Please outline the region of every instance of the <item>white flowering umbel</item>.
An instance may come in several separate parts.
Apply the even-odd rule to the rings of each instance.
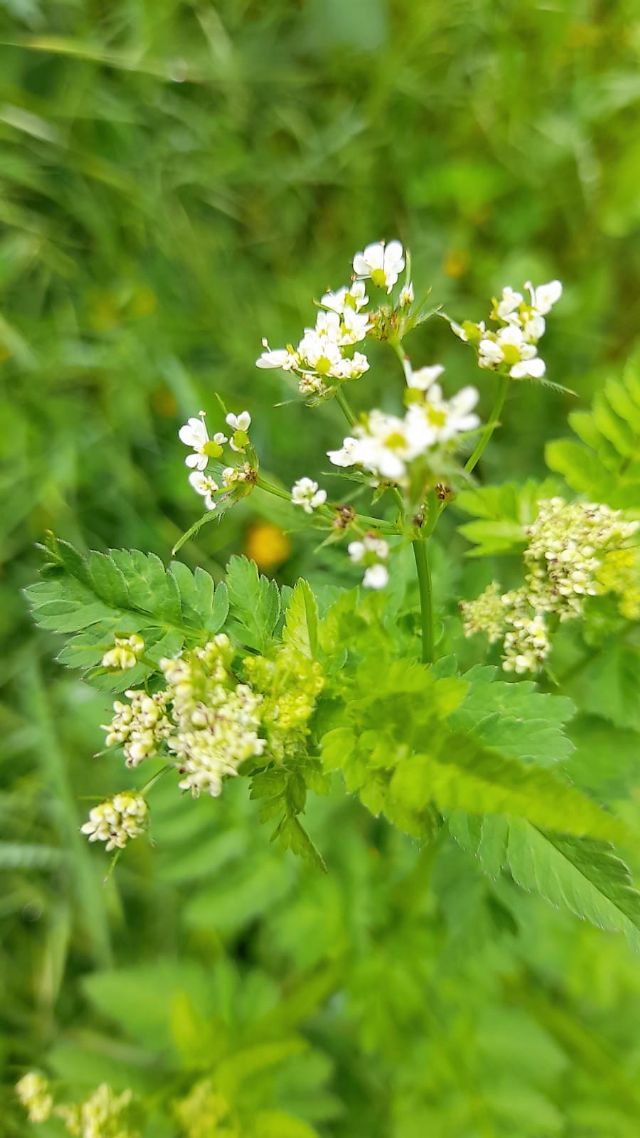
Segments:
[[[399,241],[372,243],[353,258],[354,281],[334,291],[328,291],[323,295],[314,327],[307,327],[297,346],[289,345],[285,348],[272,349],[267,340],[263,340],[264,350],[255,363],[260,369],[279,369],[297,375],[299,392],[313,403],[336,392],[342,383],[360,378],[369,368],[369,361],[365,353],[354,348],[372,333],[377,337],[376,327],[382,312],[365,310],[369,302],[365,281],[370,281],[374,288],[387,294],[391,293],[405,264],[404,251]],[[401,290],[396,303],[399,309],[407,308],[413,300],[413,287],[408,281]]]
[[[580,502],[569,503],[558,497],[539,502],[538,516],[527,529],[528,545],[524,555],[526,574],[524,587],[500,595],[498,586],[493,582],[477,599],[462,603],[465,635],[484,632],[492,642],[503,639],[503,669],[521,673],[539,670],[550,650],[549,634],[551,622],[562,622],[581,616],[586,597],[619,591],[613,566],[617,564],[616,556],[640,529],[640,522],[626,520],[621,513],[604,505]],[[625,588],[626,579],[623,574],[620,579],[620,592]]]
[[[545,331],[545,317],[562,294],[562,284],[556,280],[535,288],[529,281],[525,286],[528,297],[508,286],[504,287],[500,299],[494,299],[490,319],[499,327],[489,330],[483,321],[476,324],[467,320],[461,325],[451,322],[452,329],[461,339],[475,346],[478,353],[478,363],[480,367],[504,372],[514,379],[540,379],[545,375],[546,367],[544,362],[538,355],[538,343]]]
[[[135,667],[144,651],[145,645],[142,637],[135,633],[127,637],[114,637],[114,647],[107,651],[102,658],[102,666],[114,670],[125,670]]]
[[[266,741],[260,737],[260,712],[261,696],[254,693],[249,685],[236,683],[230,669],[232,649],[227,635],[220,634],[203,647],[184,652],[176,658],[160,661],[167,685],[167,698],[171,704],[172,731],[167,740],[167,745],[182,778],[179,784],[181,789],[189,790],[195,798],[203,792],[216,797],[221,793],[223,778],[236,775],[244,762],[263,753]]]
[[[46,1121],[51,1117],[54,1101],[50,1089],[49,1081],[38,1072],[29,1072],[22,1077],[16,1085],[15,1092],[21,1104],[26,1111],[29,1121],[37,1123]]]
[[[105,842],[107,852],[124,848],[128,841],[141,835],[147,829],[148,806],[144,797],[140,794],[129,791],[123,791],[91,810],[88,821],[81,827],[81,832],[88,836],[90,842],[101,841]]]

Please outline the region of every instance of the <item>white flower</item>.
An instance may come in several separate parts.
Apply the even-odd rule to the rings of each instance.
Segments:
[[[217,507],[213,496],[219,489],[218,485],[212,477],[199,471],[194,471],[189,476],[189,482],[197,493],[205,498],[205,507],[209,510],[213,510]]]
[[[502,297],[496,306],[496,313],[501,320],[507,321],[523,302],[523,298],[522,294],[513,290],[509,285],[502,289]]]
[[[251,417],[248,411],[244,411],[237,415],[231,413],[227,414],[226,419],[227,424],[231,427],[234,433],[229,441],[232,450],[238,453],[242,453],[245,450],[248,443],[247,433],[251,424]]]
[[[256,361],[256,367],[263,369],[274,369],[291,370],[296,368],[299,361],[296,353],[286,349],[270,349],[266,341],[263,342],[266,349]]]
[[[251,417],[248,411],[244,411],[237,415],[231,413],[227,414],[226,419],[227,424],[235,431],[247,432],[251,424]]]
[[[312,370],[323,376],[329,375],[337,376],[344,361],[338,342],[330,339],[326,334],[318,334],[317,330],[307,329],[298,346],[298,352],[302,363],[307,365]]]
[[[376,287],[385,288],[389,294],[405,264],[402,246],[399,241],[395,240],[388,243],[383,242],[373,243],[367,246],[362,253],[357,253],[353,260],[353,268],[357,278],[370,278]]]
[[[366,534],[363,539],[351,542],[348,547],[348,551],[351,561],[356,564],[362,564],[365,569],[363,584],[367,588],[380,589],[385,587],[389,579],[388,571],[383,562],[387,560],[389,555],[389,547],[386,541],[371,534]]]
[[[114,647],[104,654],[101,662],[103,667],[113,669],[123,670],[132,668],[137,664],[145,646],[143,638],[135,633],[127,638],[114,637]]]
[[[381,564],[377,564],[366,569],[363,579],[363,586],[374,589],[382,589],[388,584],[389,578],[389,573],[387,567]]]
[[[409,282],[402,287],[399,294],[398,303],[400,307],[407,307],[414,302],[414,290],[412,282]]]
[[[434,384],[430,388],[424,404],[413,406],[413,415],[423,413],[432,432],[432,442],[443,443],[451,440],[458,434],[475,429],[480,423],[479,417],[472,412],[480,396],[476,388],[469,386],[462,388],[448,401],[444,399],[439,384]]]
[[[414,371],[409,361],[406,357],[403,363],[407,385],[411,388],[426,391],[440,376],[444,371],[444,367],[440,365],[427,366]]]
[[[344,358],[338,370],[338,378],[347,379],[357,379],[369,369],[369,362],[367,358],[363,353],[355,352],[352,358]]]
[[[295,482],[291,491],[291,500],[293,504],[301,506],[307,514],[312,514],[314,510],[325,503],[327,496],[326,491],[318,488],[318,483],[307,477],[303,477]]]
[[[81,832],[87,835],[90,842],[105,841],[107,852],[117,848],[123,848],[129,840],[140,835],[146,827],[148,808],[146,801],[142,795],[134,792],[125,791],[118,794],[91,810],[88,821],[81,827]]]
[[[348,552],[352,561],[357,564],[362,562],[366,559],[368,555],[373,555],[374,559],[385,560],[389,557],[389,548],[388,544],[384,539],[378,538],[373,535],[368,534],[361,540],[357,540],[350,543],[348,547]]]
[[[534,358],[523,360],[513,365],[510,369],[509,375],[514,379],[531,378],[541,378],[545,375],[546,367],[545,362],[539,356]]]
[[[346,437],[343,441],[343,445],[339,450],[329,451],[327,454],[333,464],[344,468],[352,466],[358,463],[359,459],[358,457],[360,445],[360,440],[353,437]]]
[[[351,345],[364,339],[370,327],[369,319],[366,313],[357,313],[353,308],[346,308],[343,314],[340,330],[340,337],[339,342],[343,345]]]
[[[317,313],[315,329],[305,329],[305,333],[314,331],[318,337],[338,343],[340,338],[341,320],[340,316],[334,311],[321,311]]]
[[[531,306],[540,317],[546,315],[560,298],[563,290],[561,282],[557,279],[534,288],[530,282],[526,282],[525,287],[529,290],[531,297]]]
[[[178,433],[180,440],[187,446],[193,448],[194,454],[188,456],[185,460],[187,466],[199,470],[205,470],[209,459],[208,446],[210,442],[204,419],[204,412],[200,412],[200,417],[190,417],[186,424],[181,427]],[[216,442],[220,438],[223,442],[227,440],[222,436],[216,436]]]
[[[321,305],[343,316],[346,310],[358,311],[368,303],[366,292],[366,287],[362,281],[354,281],[350,287],[345,286],[334,292],[329,291],[321,297]]]

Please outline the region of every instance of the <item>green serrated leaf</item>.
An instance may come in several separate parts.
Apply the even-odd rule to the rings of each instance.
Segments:
[[[471,814],[498,814],[523,818],[538,826],[562,834],[591,837],[610,842],[627,836],[624,825],[576,788],[558,777],[552,772],[504,758],[496,752],[480,748],[468,739],[451,735],[437,754],[413,755],[399,762],[391,782],[391,795],[404,807],[419,812],[432,803],[443,812],[462,810]]]
[[[242,643],[261,652],[265,651],[272,640],[280,615],[280,596],[276,583],[259,574],[256,564],[245,557],[235,556],[230,559],[227,570],[227,584],[231,614],[234,619],[234,631]]]
[[[315,658],[317,654],[318,644],[318,611],[315,597],[308,583],[303,579],[299,579],[294,588],[286,610],[283,637],[284,642],[290,645],[308,657]]]

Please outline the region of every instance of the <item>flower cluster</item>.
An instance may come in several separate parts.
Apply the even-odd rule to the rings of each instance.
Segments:
[[[312,514],[314,510],[321,506],[326,502],[327,494],[325,490],[319,488],[318,483],[308,477],[304,477],[296,481],[291,490],[291,501],[293,505],[300,506],[308,514]]]
[[[115,636],[114,641],[114,647],[107,651],[102,658],[102,667],[117,670],[124,670],[132,668],[137,664],[145,648],[144,639],[135,633],[126,638]]]
[[[217,431],[210,439],[205,420],[205,414],[202,410],[197,417],[191,417],[178,433],[180,440],[193,451],[185,459],[186,466],[193,469],[188,478],[192,488],[203,498],[206,509],[211,511],[224,501],[233,496],[238,497],[255,481],[257,465],[248,434],[251,423],[250,412],[244,411],[237,415],[232,413],[227,414],[225,422],[230,429],[229,435]],[[234,460],[234,465],[223,465],[226,445],[231,450],[230,460]],[[211,460],[221,468],[212,474],[206,472]]]
[[[538,356],[538,343],[545,331],[545,317],[562,294],[562,284],[555,280],[535,288],[529,281],[525,285],[529,298],[506,285],[499,299],[494,299],[490,319],[499,326],[495,330],[487,328],[484,322],[476,323],[465,321],[461,325],[451,321],[452,330],[464,341],[474,345],[478,353],[478,363],[481,368],[504,371],[513,379],[539,379],[543,377],[546,369],[544,361]]]
[[[352,541],[348,547],[348,552],[352,562],[362,566],[365,570],[363,578],[363,585],[368,588],[379,589],[384,588],[388,583],[389,575],[386,563],[389,556],[389,547],[386,541],[371,534],[366,534],[362,540]]]
[[[524,587],[500,595],[498,586],[493,582],[477,599],[462,603],[465,635],[484,632],[492,643],[503,637],[503,669],[522,673],[539,669],[550,651],[549,630],[550,617],[561,622],[581,616],[586,598],[608,592],[623,592],[628,583],[629,553],[635,553],[623,547],[640,529],[640,521],[626,521],[621,513],[604,505],[580,502],[568,503],[557,497],[539,502],[538,516],[526,530],[528,545],[524,555],[526,574]]]
[[[372,410],[344,441],[341,449],[327,452],[333,465],[344,467],[359,466],[380,479],[401,482],[406,478],[408,465],[432,449],[455,441],[457,436],[478,426],[479,418],[473,411],[479,393],[472,387],[464,387],[450,400],[445,399],[440,385],[436,381],[443,369],[439,365],[412,371],[409,362],[405,361],[409,405],[403,418],[377,410]]]
[[[148,807],[146,800],[141,794],[124,790],[92,809],[88,820],[81,828],[82,833],[86,834],[90,842],[101,841],[105,842],[107,852],[124,848],[128,841],[139,836],[145,831],[147,825]]]
[[[22,1077],[16,1085],[15,1089],[17,1097],[27,1113],[29,1121],[34,1122],[48,1121],[52,1113],[54,1103],[47,1078],[36,1072],[29,1072]]]
[[[150,695],[144,690],[128,689],[125,694],[130,703],[115,701],[113,705],[114,715],[111,723],[102,727],[107,732],[105,744],[109,747],[118,745],[123,747],[127,766],[136,767],[140,762],[156,753],[161,740],[167,737],[171,731],[171,723],[167,714],[168,693],[163,691]]]
[[[399,241],[371,243],[353,258],[354,279],[351,284],[326,293],[322,296],[315,326],[307,328],[297,346],[290,345],[281,349],[271,349],[267,341],[263,340],[264,350],[256,362],[259,368],[289,371],[297,375],[300,394],[317,399],[327,396],[344,381],[360,378],[370,367],[364,352],[354,350],[354,345],[362,342],[375,326],[375,313],[363,312],[369,302],[364,281],[369,280],[377,288],[389,295],[405,265],[404,251]],[[408,282],[399,293],[398,307],[406,307],[413,301],[413,286]]]
[[[286,756],[299,754],[306,738],[308,722],[323,681],[320,666],[287,646],[281,649],[274,658],[248,657],[240,666],[240,673],[247,682],[239,682],[232,669],[234,649],[227,635],[220,632],[202,647],[191,648],[159,662],[164,678],[164,688],[154,694],[134,689],[125,692],[128,702],[114,701],[112,723],[104,726],[108,745],[121,745],[129,768],[163,754],[180,774],[179,787],[196,797],[204,792],[216,798],[221,793],[224,778],[237,775],[244,762],[264,755],[279,762]],[[108,850],[122,847],[145,829],[148,807],[141,794],[124,792],[94,808],[82,829],[91,841],[105,840]]]
[[[45,1122],[54,1117],[61,1120],[68,1134],[75,1138],[140,1138],[140,1132],[134,1122],[135,1104],[132,1090],[126,1090],[117,1095],[108,1084],[102,1084],[83,1102],[70,1104],[64,1103],[55,1105],[48,1080],[37,1073],[31,1071],[19,1081],[15,1088],[18,1099],[26,1110],[30,1122]]]
[[[216,797],[221,793],[223,777],[236,775],[240,766],[248,759],[261,755],[266,745],[259,733],[261,728],[260,709],[261,697],[245,684],[236,683],[230,669],[233,651],[227,635],[221,633],[205,646],[183,653],[178,657],[161,661],[174,727],[167,740],[167,745],[182,776],[179,786],[197,797],[202,791]]]

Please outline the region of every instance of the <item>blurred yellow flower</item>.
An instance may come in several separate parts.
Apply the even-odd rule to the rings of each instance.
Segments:
[[[264,521],[257,521],[248,528],[245,535],[244,553],[257,564],[260,569],[269,570],[277,567],[287,560],[291,552],[291,543],[288,537],[281,528],[272,523]]]

